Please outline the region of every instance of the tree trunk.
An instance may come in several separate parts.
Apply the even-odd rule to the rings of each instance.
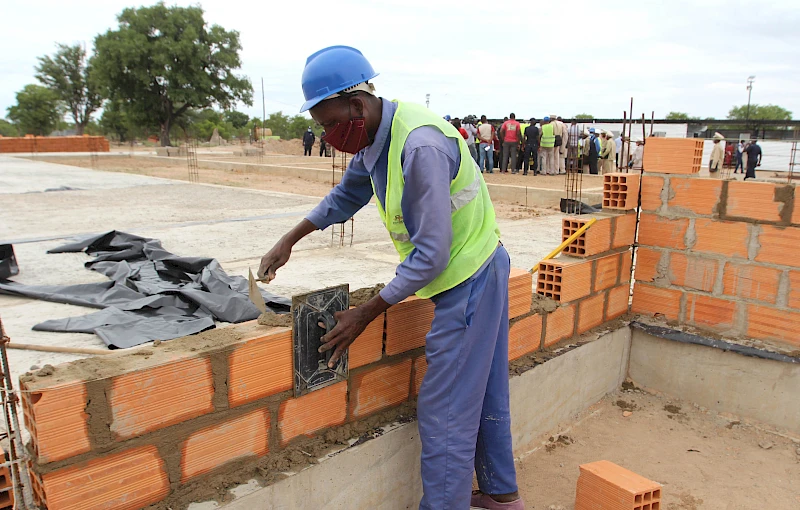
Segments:
[[[77,123],[76,124],[75,126],[76,130],[76,134],[77,136],[81,136],[84,134],[85,126],[81,124]]]
[[[160,144],[162,147],[166,147],[170,146],[170,118],[161,123],[160,128]]]

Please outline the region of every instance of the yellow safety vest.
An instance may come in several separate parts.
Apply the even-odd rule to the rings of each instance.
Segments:
[[[554,124],[551,122],[541,126],[542,135],[541,142],[540,146],[544,148],[553,148],[555,145],[555,141]]]
[[[453,126],[422,106],[410,103],[397,102],[397,108],[391,125],[391,140],[389,149],[385,203],[377,202],[379,214],[388,231],[401,260],[405,259],[415,248],[403,221],[401,203],[404,187],[404,180],[401,158],[405,142],[410,132],[421,126],[434,126],[449,138],[457,140],[459,146],[461,161],[456,177],[451,181],[450,188],[451,215],[453,236],[451,245],[449,262],[445,270],[430,283],[415,293],[422,298],[429,298],[454,287],[468,279],[484,264],[497,248],[500,233],[495,218],[495,212],[482,175],[470,153],[463,137]],[[376,186],[372,181],[373,192]]]

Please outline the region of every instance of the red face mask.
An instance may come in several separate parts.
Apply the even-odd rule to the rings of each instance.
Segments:
[[[343,123],[339,123],[321,139],[336,149],[346,153],[355,154],[370,144],[369,137],[366,130],[364,117],[357,117]]]

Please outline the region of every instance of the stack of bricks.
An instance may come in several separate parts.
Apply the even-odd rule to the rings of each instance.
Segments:
[[[633,311],[641,314],[662,316],[667,319],[711,330],[720,334],[800,345],[800,259],[794,254],[800,243],[800,197],[796,197],[794,185],[763,182],[726,181],[670,174],[656,175],[648,173],[642,180],[642,209],[639,230]]]
[[[648,172],[671,174],[699,174],[703,153],[704,139],[686,138],[669,138],[651,137],[646,140],[643,156],[643,167]]]
[[[580,474],[577,485],[575,510],[663,510],[661,503],[662,497],[662,489],[661,485],[608,461],[599,461],[579,466]]]
[[[41,137],[28,136],[24,137],[0,137],[0,153],[27,153],[72,152],[109,152],[109,142],[105,137],[99,136],[74,136],[52,137]]]
[[[29,466],[37,502],[50,510],[112,508],[119,510],[141,508],[158,502],[221,471],[277,456],[330,428],[357,421],[416,399],[427,367],[424,354],[425,337],[433,318],[434,306],[430,300],[412,297],[394,306],[371,323],[349,348],[350,379],[294,399],[291,329],[259,326],[254,321],[227,327],[228,335],[217,335],[212,342],[203,334],[114,354],[94,360],[60,364],[50,376],[22,376],[22,408],[34,458]],[[517,351],[538,350],[542,316],[530,315],[532,275],[524,270],[512,270],[509,283],[509,300]]]

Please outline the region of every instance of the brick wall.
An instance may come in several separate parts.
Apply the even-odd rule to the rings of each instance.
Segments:
[[[109,152],[109,142],[105,137],[97,136],[75,136],[53,137],[35,137],[31,136],[23,137],[0,137],[0,153],[53,152]]]

